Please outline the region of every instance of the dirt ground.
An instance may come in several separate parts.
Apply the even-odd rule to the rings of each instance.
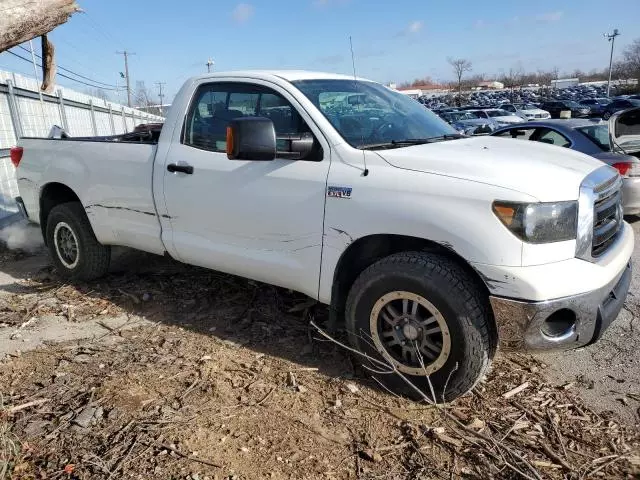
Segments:
[[[0,363],[0,479],[149,479],[360,478],[365,479],[536,478],[637,478],[640,472],[639,384],[619,385],[614,394],[579,383],[571,372],[561,377],[551,358],[499,353],[489,376],[475,391],[444,407],[412,402],[386,392],[354,365],[347,351],[323,338],[308,324],[311,319],[323,326],[328,311],[296,293],[138,253],[120,251],[108,278],[88,284],[65,284],[52,272],[45,254],[0,250]],[[605,373],[599,369],[586,372],[597,383]],[[628,353],[637,362],[638,351]],[[584,394],[597,389],[595,398]]]

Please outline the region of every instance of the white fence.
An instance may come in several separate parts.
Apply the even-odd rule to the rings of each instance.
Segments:
[[[39,94],[39,83],[34,79],[10,72],[0,70],[0,227],[17,211],[14,199],[18,194],[15,178],[15,170],[9,159],[9,148],[17,144],[17,139],[24,136],[46,137],[53,125],[60,125],[72,136],[89,136],[121,134],[132,130],[136,125],[164,121],[161,117],[74,91],[63,87],[56,87],[54,95]]]

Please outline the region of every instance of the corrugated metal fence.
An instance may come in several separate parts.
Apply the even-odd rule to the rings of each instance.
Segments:
[[[0,228],[17,210],[14,200],[18,193],[15,177],[15,170],[9,159],[9,148],[17,143],[17,139],[23,136],[46,137],[53,125],[60,125],[72,136],[114,135],[130,131],[138,124],[164,121],[161,117],[74,91],[63,87],[56,88],[53,95],[39,94],[39,83],[34,79],[10,72],[0,70]]]

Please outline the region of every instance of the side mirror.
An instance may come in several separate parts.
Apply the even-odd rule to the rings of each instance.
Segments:
[[[279,151],[278,154],[295,160],[302,159],[309,159],[317,149],[314,137],[312,133],[309,132],[296,135],[286,135],[278,137],[278,141],[285,143],[284,148]]]
[[[232,160],[245,160],[268,161],[273,160],[276,156],[276,135],[274,125],[270,119],[262,117],[242,117],[231,120],[227,128],[226,135],[226,149],[227,157]]]

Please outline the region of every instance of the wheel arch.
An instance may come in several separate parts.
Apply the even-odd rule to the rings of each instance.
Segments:
[[[46,228],[48,215],[54,207],[62,203],[75,202],[81,203],[80,199],[76,193],[68,186],[62,183],[56,182],[52,182],[43,186],[40,192],[39,203],[39,217],[40,225],[44,241],[46,245]]]
[[[375,234],[360,238],[350,244],[340,257],[334,270],[331,294],[331,310],[332,322],[335,326],[337,321],[344,313],[346,300],[350,289],[357,278],[364,270],[377,261],[385,257],[398,253],[412,251],[420,251],[437,253],[453,261],[467,273],[486,296],[488,305],[489,290],[485,282],[479,273],[461,256],[449,245],[422,238],[402,235],[383,234]],[[491,323],[495,329],[495,320],[491,317]],[[492,310],[489,306],[489,311],[492,317]]]

